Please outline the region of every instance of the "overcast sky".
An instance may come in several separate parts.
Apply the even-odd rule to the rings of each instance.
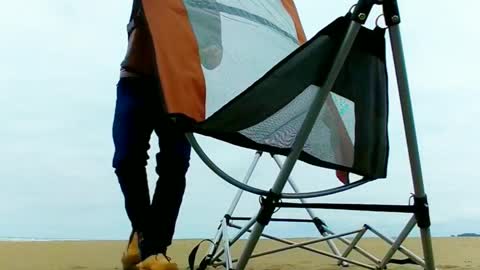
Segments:
[[[0,217],[0,237],[76,238],[85,239],[126,239],[130,225],[123,210],[123,198],[111,165],[113,149],[111,133],[118,68],[126,46],[125,25],[129,15],[130,1],[96,0],[38,0],[34,1],[2,1],[2,31],[0,46]],[[480,224],[478,155],[480,148],[475,138],[479,138],[478,73],[480,33],[474,22],[480,5],[477,0],[443,1],[425,0],[421,1],[400,1],[403,20],[402,28],[426,188],[430,201],[434,235],[439,236],[469,232],[480,232]],[[211,237],[236,190],[218,178],[194,155],[188,177],[188,185],[176,232],[175,238]],[[390,131],[391,147],[388,178],[345,193],[312,201],[363,203],[391,203],[406,204],[412,191],[405,141],[393,69],[389,60],[390,76]],[[319,210],[317,214],[335,231],[360,228],[365,222],[390,235],[398,234],[409,215],[338,212]],[[297,6],[308,37],[313,35],[332,20],[346,13],[354,1],[296,0]],[[244,175],[254,153],[204,138],[199,141],[226,171],[239,178]],[[304,192],[338,185],[333,172],[301,164],[292,175]],[[258,187],[269,187],[278,169],[270,159],[263,158],[259,169],[254,175],[253,184]],[[287,225],[273,225],[269,231],[285,236],[316,236],[314,227]],[[238,215],[249,215],[255,212],[258,205],[256,196],[244,196],[238,208]],[[305,217],[304,210],[282,211],[278,215]],[[154,186],[153,162],[149,163],[150,184]],[[158,149],[153,146],[150,157]]]

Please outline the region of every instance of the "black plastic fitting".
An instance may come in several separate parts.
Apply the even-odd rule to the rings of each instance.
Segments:
[[[264,226],[267,226],[271,220],[280,199],[280,196],[271,191],[270,191],[266,197],[261,197],[260,204],[261,202],[261,208],[259,212],[259,214],[256,221]]]
[[[414,197],[414,201],[415,217],[417,221],[418,227],[422,229],[425,229],[430,227],[431,223],[429,211],[429,206],[428,201],[426,196],[424,197]]]
[[[383,11],[385,19],[386,25],[390,27],[391,26],[398,25],[401,21],[399,9],[397,0],[383,0]]]
[[[322,235],[328,232],[325,230],[326,224],[325,225],[324,221],[317,217],[316,216],[313,220],[313,222],[316,227]]]
[[[352,20],[353,20],[361,24],[364,24],[368,18],[369,15],[374,5],[378,3],[378,0],[359,0],[355,7],[355,8],[352,14]]]

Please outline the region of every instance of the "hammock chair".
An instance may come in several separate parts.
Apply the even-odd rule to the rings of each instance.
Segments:
[[[161,93],[165,110],[178,126],[184,130],[194,149],[205,164],[223,179],[239,189],[214,238],[207,254],[198,268],[222,265],[228,269],[244,270],[250,258],[295,248],[299,248],[337,259],[340,265],[353,264],[371,269],[382,269],[389,263],[414,263],[431,270],[435,269],[429,228],[430,224],[427,199],[424,190],[399,26],[400,17],[396,0],[361,0],[349,11],[329,24],[309,40],[305,36],[300,19],[293,0],[141,0],[144,21],[149,28],[154,46],[158,75],[161,79]],[[323,204],[308,203],[305,199],[329,195],[357,187],[377,179],[386,178],[389,146],[387,125],[388,115],[388,95],[385,35],[389,31],[402,107],[415,192],[413,205]],[[412,213],[412,217],[396,240],[389,239],[368,225],[352,232],[335,234],[312,212],[313,208]],[[243,180],[233,178],[216,165],[201,148],[193,134],[200,134],[256,151],[254,159]],[[298,161],[334,170],[341,183],[338,187],[325,190],[301,193],[289,175]],[[270,221],[312,222],[318,229],[322,237],[314,241],[296,243],[262,233]],[[248,185],[250,177],[262,153],[269,153],[281,169],[270,190],[264,190]],[[231,216],[244,190],[261,196],[261,205],[257,215],[245,219]],[[383,258],[379,259],[358,246],[358,242],[367,231],[373,232],[390,244],[391,248]],[[420,258],[401,245],[415,225],[419,226],[422,238],[424,257]],[[310,220],[286,219],[273,219],[274,210],[280,208],[305,208],[311,216]],[[370,29],[364,26],[374,5],[381,5],[387,27]],[[285,248],[257,254],[252,254],[261,236],[285,243]],[[232,258],[230,248],[247,231],[251,234],[239,260]],[[374,264],[367,264],[348,258],[352,250],[358,251]],[[307,247],[321,241],[327,241],[332,253]],[[338,239],[348,246],[342,253],[331,239]],[[239,228],[240,232],[233,238],[228,238],[228,227]],[[396,250],[407,256],[405,260],[391,259]],[[190,263],[193,269],[198,245],[191,254]],[[236,220],[248,220],[243,228],[232,223]],[[287,183],[293,187],[294,193],[283,193]],[[299,199],[301,203],[285,203],[280,199]],[[362,176],[360,180],[352,181],[350,174]],[[353,240],[346,240],[347,235],[355,235]]]

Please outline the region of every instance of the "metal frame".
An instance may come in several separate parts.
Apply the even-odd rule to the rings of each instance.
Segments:
[[[207,257],[212,265],[222,264],[228,269],[233,269],[233,263],[236,262],[235,270],[244,270],[251,258],[291,249],[297,247],[330,257],[338,259],[340,263],[350,263],[370,269],[379,269],[385,267],[396,251],[402,252],[413,261],[429,270],[435,270],[430,229],[428,206],[422,174],[414,120],[400,30],[400,17],[397,0],[359,0],[352,14],[352,21],[321,91],[317,92],[294,142],[290,153],[282,165],[274,158],[281,169],[270,191],[266,191],[254,188],[247,184],[261,154],[257,153],[243,183],[232,178],[215,165],[204,153],[192,134],[187,135],[193,147],[202,159],[211,169],[228,182],[240,188],[227,214],[223,220]],[[298,193],[298,189],[290,178],[291,173],[319,114],[350,51],[360,29],[366,21],[371,10],[375,4],[382,5],[386,23],[388,28],[400,98],[414,190],[414,195],[416,210],[413,216],[395,241],[389,239],[367,225],[356,231],[340,234],[334,234],[327,230],[323,232],[321,239],[300,243],[295,243],[262,233],[272,218],[275,208],[281,198],[296,198],[305,203],[303,199],[317,196],[307,196],[323,194],[322,192],[312,193]],[[241,227],[231,224],[231,216],[238,203],[243,190],[259,195],[264,196],[262,206],[256,216],[251,218],[245,227]],[[367,252],[357,247],[358,242],[368,229],[393,246],[383,259],[379,260]],[[406,249],[401,245],[416,224],[420,227],[424,259],[423,260]],[[287,244],[287,247],[258,254],[252,254],[261,236]],[[251,232],[239,260],[233,260],[228,249],[246,232]],[[347,257],[354,248],[373,262],[375,266],[348,259]],[[305,246],[326,240],[333,252],[329,253]],[[349,245],[341,256],[338,250],[331,240],[336,238]],[[231,240],[228,237],[228,225],[240,229],[240,233]],[[281,193],[288,182],[297,193],[292,194]],[[343,236],[357,234],[353,242],[348,242]],[[311,210],[305,207],[313,220],[316,218]],[[220,241],[223,245],[223,250],[218,251]],[[341,191],[334,188],[329,194]],[[224,261],[218,261],[223,253]]]
[[[396,240],[392,240],[370,226],[365,224],[359,229],[343,233],[337,234],[331,231],[324,222],[319,219],[314,213],[311,208],[304,208],[307,212],[311,219],[299,220],[287,220],[277,219],[280,221],[309,222],[315,224],[318,229],[321,236],[320,238],[303,242],[294,242],[290,240],[279,238],[262,232],[261,237],[276,241],[285,244],[285,247],[270,250],[250,255],[249,259],[256,258],[290,250],[294,248],[298,248],[338,260],[338,264],[345,267],[351,264],[368,269],[384,269],[391,260],[394,254],[398,251],[404,254],[412,262],[424,267],[426,266],[425,261],[403,246],[402,244],[417,223],[414,215],[412,216],[404,228],[399,234]],[[206,257],[212,266],[224,266],[227,270],[234,269],[238,269],[238,265],[234,268],[234,264],[239,262],[238,258],[232,258],[230,250],[244,234],[253,232],[251,228],[257,220],[258,215],[250,218],[238,218],[232,217],[237,206],[244,191],[239,189],[233,199],[228,211],[222,220],[211,245]],[[377,257],[359,246],[359,242],[367,232],[371,232],[387,243],[392,246],[381,259]],[[253,173],[263,152],[256,152],[253,160],[244,178],[243,183],[247,184],[250,180]],[[326,242],[332,252],[327,252],[308,246],[321,242]],[[370,262],[370,264],[357,260],[350,259],[349,256],[353,250],[359,253],[362,257]],[[288,178],[288,183],[295,192],[300,191],[293,179]],[[278,155],[271,156],[281,170],[283,165]],[[342,253],[333,241],[335,239],[346,246]],[[238,233],[232,238],[229,237],[229,228],[237,229]],[[245,220],[249,221],[243,227],[234,223],[235,220]],[[308,203],[304,199],[299,199],[303,205]],[[353,240],[348,240],[346,236],[354,236]],[[315,222],[318,219],[319,223]]]
[[[243,189],[239,189],[233,199],[229,209],[223,219],[215,237],[215,240],[209,251],[207,256],[210,257],[212,262],[216,262],[225,251],[225,247],[219,252],[215,254],[219,245],[222,240],[230,242],[230,246],[237,242],[246,232],[251,232],[251,228],[256,220],[256,216],[250,219],[248,223],[242,227],[232,223],[232,216],[238,204],[243,193]],[[305,208],[312,220],[302,220],[300,221],[315,223],[321,235],[327,237],[331,234],[333,234],[326,226],[314,213],[311,209]],[[257,151],[251,164],[243,181],[244,184],[248,184],[252,174],[262,154],[262,152]],[[226,226],[241,230],[233,239],[229,239],[225,235]],[[296,243],[283,239],[277,238],[267,234],[262,234],[264,237],[290,245],[295,245]],[[340,256],[341,254],[333,241],[327,239],[327,243],[332,251],[336,256]],[[290,177],[287,181],[295,192],[299,192],[299,188]],[[325,254],[325,252],[306,247],[301,247],[301,248],[320,254]],[[278,156],[272,156],[280,169],[282,168],[281,161]],[[220,264],[225,265],[228,263],[236,262],[238,260],[231,261],[229,262],[224,260],[223,262],[214,264]],[[338,262],[344,266],[348,266],[347,262]],[[299,199],[302,203],[306,203],[305,199]],[[265,255],[276,252],[269,252]],[[262,255],[256,255],[257,257]]]

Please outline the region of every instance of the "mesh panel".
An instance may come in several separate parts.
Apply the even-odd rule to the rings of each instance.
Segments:
[[[307,153],[319,159],[336,164],[349,167],[353,166],[354,157],[355,129],[355,107],[353,102],[345,98],[334,93],[330,93],[322,109],[308,138],[303,150]],[[240,133],[257,143],[269,145],[280,148],[288,148],[292,147],[294,140],[299,131],[304,120],[307,112],[317,91],[322,91],[319,87],[312,85],[294,99],[280,110],[262,122],[249,128],[240,131]]]
[[[206,118],[210,116],[238,95],[261,77],[273,66],[297,48],[299,44],[297,39],[295,26],[293,21],[280,0],[258,1],[232,0],[184,0],[198,45],[207,88],[206,101]]]

